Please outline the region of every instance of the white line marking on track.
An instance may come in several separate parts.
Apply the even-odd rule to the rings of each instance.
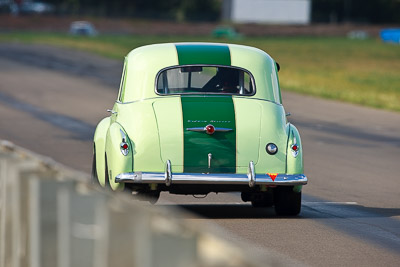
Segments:
[[[358,205],[358,203],[356,202],[312,202],[302,201],[302,204],[309,205],[325,205],[323,204],[330,205],[328,204],[335,205]]]

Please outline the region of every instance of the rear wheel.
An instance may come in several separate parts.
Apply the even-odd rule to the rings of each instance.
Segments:
[[[111,187],[109,183],[109,174],[108,170],[107,155],[105,155],[105,175],[104,188],[109,189],[111,189]]]
[[[98,179],[97,170],[96,157],[96,153],[94,148],[94,151],[92,163],[91,179],[91,183],[97,186],[101,186],[99,181]]]
[[[98,179],[96,167],[96,156],[94,152],[92,163],[91,179],[92,184],[96,184],[96,181],[98,181]]]
[[[297,192],[293,191],[293,187],[291,186],[281,186],[283,187],[278,187],[274,189],[274,199],[275,211],[277,215],[290,216],[295,216],[299,214],[301,209],[301,192]]]

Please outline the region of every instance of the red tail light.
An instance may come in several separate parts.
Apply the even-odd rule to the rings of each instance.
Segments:
[[[121,141],[120,147],[121,153],[125,156],[127,156],[129,152],[129,146],[125,141],[124,139],[122,143]]]

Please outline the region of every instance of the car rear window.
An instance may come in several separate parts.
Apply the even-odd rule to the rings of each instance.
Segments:
[[[218,94],[241,95],[253,95],[255,91],[253,78],[251,74],[245,70],[239,68],[223,66],[204,66],[196,65],[194,66],[182,66],[165,69],[159,72],[156,83],[156,90],[158,94],[166,95],[173,94]]]

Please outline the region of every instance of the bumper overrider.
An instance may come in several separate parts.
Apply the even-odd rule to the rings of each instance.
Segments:
[[[122,173],[116,176],[115,182],[120,183],[151,184],[164,184],[168,186],[172,184],[227,184],[231,185],[236,184],[243,185],[248,184],[250,188],[256,185],[286,186],[305,185],[308,181],[307,177],[303,174],[255,174],[254,167],[254,163],[250,161],[247,175],[245,174],[203,173],[178,173],[172,174],[171,169],[171,164],[169,160],[167,160],[165,173],[139,172]]]

